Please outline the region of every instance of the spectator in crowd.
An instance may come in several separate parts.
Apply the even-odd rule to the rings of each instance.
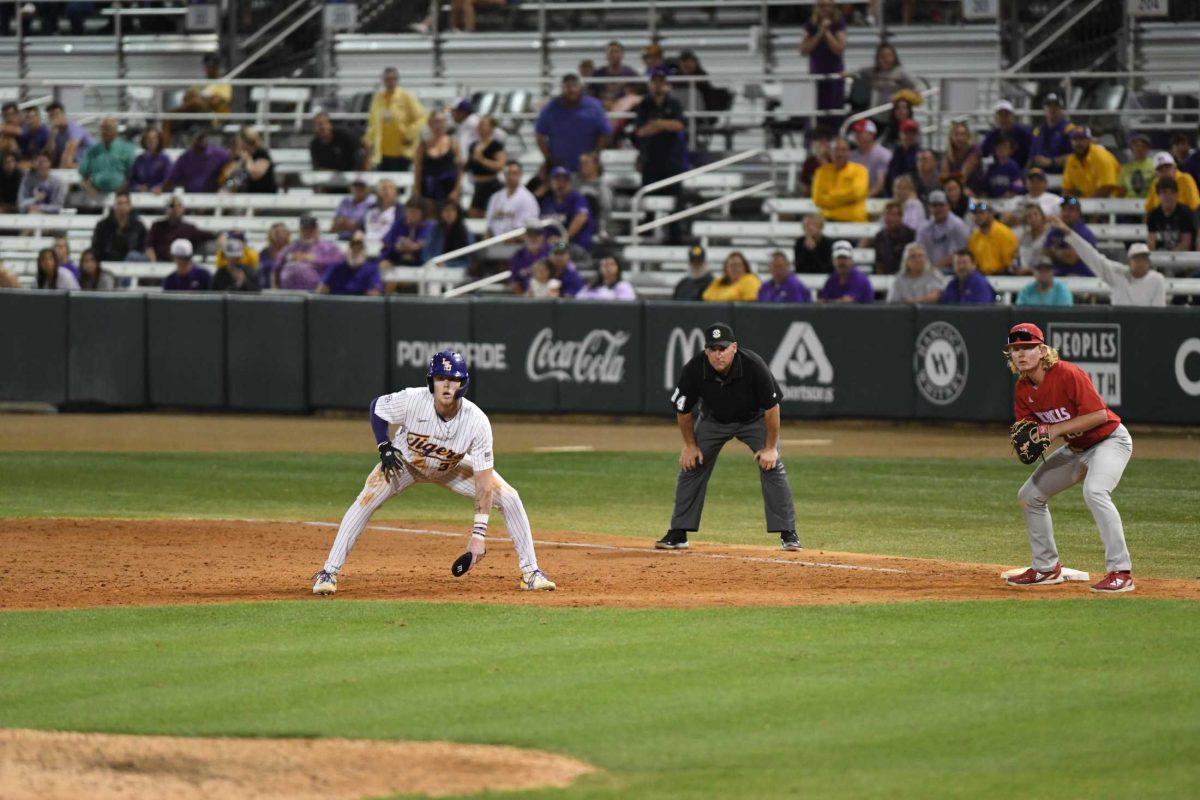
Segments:
[[[454,139],[448,134],[445,113],[437,111],[429,115],[427,136],[418,143],[413,164],[413,194],[438,203],[448,199],[457,203],[461,194],[462,166]]]
[[[476,28],[476,6],[495,7],[503,7],[511,0],[452,0],[450,8],[450,22],[452,30],[458,32],[474,32]]]
[[[1030,274],[1038,264],[1048,260],[1045,255],[1046,240],[1050,230],[1043,207],[1038,202],[1026,202],[1022,207],[1023,226],[1021,235],[1018,241],[1018,253],[1019,273]]]
[[[1050,217],[1052,229],[1046,238],[1045,251],[1055,265],[1056,274],[1060,276],[1073,275],[1088,277],[1092,276],[1092,272],[1081,258],[1079,253],[1059,228],[1053,225],[1055,218],[1059,219],[1082,239],[1094,246],[1097,241],[1093,232],[1083,221],[1079,200],[1071,195],[1062,198],[1059,215]]]
[[[1170,153],[1164,152],[1157,153],[1154,160],[1156,176],[1150,184],[1145,203],[1145,209],[1147,213],[1153,211],[1159,203],[1159,197],[1156,190],[1158,181],[1168,177],[1175,179],[1178,189],[1178,201],[1193,211],[1200,209],[1200,193],[1195,182],[1190,175],[1178,169],[1175,160]]]
[[[268,287],[273,285],[273,278],[281,264],[279,259],[290,243],[290,232],[285,222],[277,222],[272,224],[268,231],[267,243],[258,253],[258,259],[261,285]]]
[[[575,296],[580,299],[631,301],[637,299],[636,294],[630,282],[623,277],[623,269],[618,259],[613,256],[606,256],[600,259],[597,276],[591,285],[584,288]]]
[[[1048,258],[1043,258],[1034,265],[1033,271],[1035,279],[1021,289],[1016,298],[1015,306],[1068,307],[1073,305],[1073,298],[1070,291],[1063,282],[1056,279],[1054,275],[1054,265]]]
[[[570,257],[570,247],[565,241],[559,241],[551,246],[547,262],[551,269],[552,278],[558,280],[560,285],[560,297],[576,297],[585,287],[584,280],[576,268]]]
[[[959,179],[953,177],[943,180],[943,189],[948,201],[950,211],[956,216],[965,221],[968,221],[969,207],[972,199],[967,193],[962,183]]]
[[[78,279],[80,274],[78,267],[71,258],[69,243],[65,235],[60,233],[54,236],[52,246],[58,260],[59,266],[68,270]]]
[[[18,202],[21,184],[24,178],[25,173],[19,168],[18,157],[15,152],[10,151],[5,153],[0,161],[0,213],[16,213],[19,209]]]
[[[834,269],[818,294],[818,301],[824,303],[832,302],[868,304],[874,302],[874,290],[869,278],[853,264],[853,249],[851,243],[845,240],[839,240],[834,244],[833,251]]]
[[[554,167],[560,167],[572,172],[578,169],[580,155],[585,152],[601,150],[606,146],[612,134],[612,130],[602,105],[596,98],[584,95],[579,77],[569,73],[562,79],[560,95],[550,100],[539,112],[535,125],[537,142],[545,160],[543,175]]]
[[[1192,150],[1189,136],[1184,133],[1177,133],[1171,136],[1171,152],[1181,170],[1191,176],[1196,183],[1200,184],[1200,151]]]
[[[794,243],[793,258],[796,273],[827,274],[833,269],[832,240],[825,236],[823,231],[825,222],[824,218],[818,214],[809,214],[803,220],[804,235]]]
[[[619,41],[613,40],[608,43],[606,50],[606,63],[595,70],[594,76],[598,78],[618,79],[623,78],[634,79],[623,81],[618,80],[593,83],[589,87],[590,93],[600,101],[607,111],[619,100],[636,90],[638,71],[623,62],[624,54],[624,47]]]
[[[124,191],[116,193],[111,211],[99,221],[93,231],[91,247],[100,261],[144,261],[148,231],[143,222],[133,211],[130,194]]]
[[[1021,168],[1013,157],[1014,141],[1007,136],[999,136],[994,145],[994,160],[987,170],[985,176],[986,196],[995,199],[1011,197],[1026,192]]]
[[[528,221],[537,219],[539,214],[538,202],[532,193],[522,184],[522,166],[516,161],[509,161],[504,168],[504,188],[494,193],[488,201],[486,217],[488,230],[491,235],[499,235],[524,226]]]
[[[938,189],[929,195],[930,219],[918,231],[916,240],[926,252],[935,269],[946,270],[952,266],[954,253],[966,249],[969,236],[965,223],[957,216],[951,213],[947,195]]]
[[[770,280],[763,283],[758,290],[757,300],[761,303],[812,303],[811,292],[792,268],[785,253],[776,249],[770,256],[769,267]]]
[[[914,231],[919,230],[928,218],[923,204],[917,196],[912,176],[907,174],[897,177],[893,189],[894,198],[901,206],[903,224]]]
[[[924,249],[919,243],[914,242],[906,246],[901,258],[901,268],[894,279],[887,296],[887,302],[892,303],[921,304],[931,304],[939,301],[945,280],[939,271],[934,269]]]
[[[868,170],[869,196],[874,197],[881,195],[886,188],[888,171],[892,156],[891,152],[875,142],[877,128],[873,120],[865,119],[855,124],[854,129],[856,148],[850,156],[850,160]]]
[[[914,177],[918,197],[926,201],[932,192],[941,190],[941,176],[937,155],[931,149],[921,149],[917,155],[917,170]]]
[[[328,170],[342,172],[350,172],[358,170],[362,164],[362,145],[348,130],[334,125],[329,113],[321,111],[314,116],[314,133],[309,145],[311,163],[314,170]]]
[[[1055,218],[1050,221],[1056,232],[1064,237],[1068,245],[1078,252],[1081,258],[1111,289],[1111,305],[1116,306],[1143,306],[1162,307],[1166,305],[1166,282],[1163,276],[1151,268],[1149,247],[1142,242],[1132,243],[1128,249],[1128,266],[1107,259],[1086,239],[1061,218]]]
[[[1018,239],[1009,227],[995,218],[991,205],[985,199],[971,202],[970,210],[974,218],[975,226],[968,240],[968,248],[978,269],[985,274],[1004,274],[1009,272],[1018,250]]]
[[[248,194],[276,194],[278,190],[273,161],[259,134],[248,126],[242,128],[234,139],[234,145],[231,157],[235,164],[232,172],[224,183],[225,189]]]
[[[438,217],[423,257],[425,261],[467,246],[474,242],[474,237],[466,227],[461,208],[457,203],[447,200],[438,208]],[[442,264],[447,267],[465,268],[469,266],[469,258],[465,255]]]
[[[411,168],[414,155],[428,117],[427,111],[411,93],[398,86],[398,71],[393,67],[388,67],[382,73],[383,89],[374,95],[368,113],[368,124],[363,142],[371,167],[380,171],[407,171]]]
[[[398,213],[403,214],[399,210],[398,202],[399,194],[396,184],[391,179],[383,179],[377,183],[375,193],[378,201],[367,213],[364,219],[364,229],[369,243],[374,244],[381,241],[395,223]]]
[[[107,270],[103,269],[102,264],[95,251],[90,248],[85,250],[80,254],[79,265],[80,274],[78,280],[81,289],[87,291],[114,291],[117,287],[117,282],[115,276]]]
[[[984,176],[980,148],[974,142],[974,134],[965,121],[960,120],[952,123],[947,139],[947,146],[941,162],[941,175],[943,182],[952,178],[961,181],[964,187],[970,187],[974,192],[982,189]]]
[[[100,124],[100,141],[88,148],[79,167],[85,190],[95,192],[110,193],[122,188],[127,184],[135,157],[135,149],[130,142],[117,136],[117,120],[112,117],[105,117]]]
[[[0,260],[0,289],[14,289],[21,288],[20,280],[14,272],[4,267],[3,262]]]
[[[666,70],[657,66],[649,73],[649,92],[635,108],[634,134],[639,152],[638,167],[641,173],[643,187],[677,175],[687,170],[687,157],[684,130],[684,115],[682,105],[671,95]],[[657,194],[679,197],[683,184],[677,183],[653,192]],[[668,226],[668,242],[677,244],[681,234],[679,225]]]
[[[800,195],[812,197],[812,187],[817,169],[824,165],[832,162],[832,142],[835,137],[829,130],[823,127],[818,127],[812,134],[809,145],[809,150],[805,160],[802,165],[798,178]]]
[[[678,68],[677,74],[693,80],[681,82],[678,95],[688,114],[703,111],[713,112],[726,111],[732,107],[733,95],[728,89],[714,86],[710,81],[697,79],[708,75],[707,71],[703,68],[695,52],[689,48],[681,51],[677,64]],[[699,133],[705,135],[712,131],[716,123],[714,119],[696,119],[696,128]]]
[[[506,167],[507,159],[503,142],[495,137],[496,129],[494,118],[485,115],[478,120],[475,140],[471,143],[467,153],[465,163],[474,187],[471,203],[468,213],[468,217],[485,218],[490,198],[504,187],[499,175]]]
[[[41,152],[34,160],[34,168],[23,177],[18,194],[18,208],[21,213],[57,213],[61,210],[66,194],[66,188],[62,181],[52,175],[50,155]]]
[[[226,168],[233,160],[230,152],[223,147],[209,144],[208,131],[200,128],[194,135],[190,147],[179,155],[172,168],[164,187],[165,192],[178,187],[189,193],[209,193],[217,191]]]
[[[828,220],[847,222],[866,222],[868,218],[866,204],[869,193],[869,174],[866,168],[850,160],[850,145],[845,139],[838,137],[833,146],[831,163],[819,167],[814,176],[812,198],[823,216]]]
[[[190,87],[186,90],[180,104],[171,110],[171,113],[214,114],[211,126],[219,125],[221,117],[228,114],[231,109],[233,93],[232,84],[220,81],[220,57],[215,53],[207,53],[202,58],[202,65],[205,76],[205,81]],[[168,121],[163,123],[163,136],[165,141],[169,143],[174,133],[180,132]],[[184,131],[205,126],[202,122],[187,121],[177,126]]]
[[[660,67],[666,69],[669,73],[674,71],[673,67],[666,61],[665,54],[661,45],[652,42],[644,47],[642,51],[643,73],[648,76],[655,69]],[[638,91],[639,95],[642,91],[639,87]]]
[[[985,135],[981,147],[981,154],[985,157],[995,157],[997,143],[1003,138],[1007,138],[1012,146],[1010,157],[1015,161],[1021,170],[1025,170],[1030,157],[1033,139],[1033,134],[1030,128],[1018,122],[1012,103],[1006,100],[1001,100],[994,107],[995,126]]]
[[[452,133],[461,161],[464,165],[469,162],[473,145],[481,139],[479,129],[482,118],[479,114],[475,113],[474,105],[469,97],[464,96],[457,99],[450,108],[450,120],[453,124]],[[503,142],[503,135],[495,130],[493,125],[494,138],[498,141]]]
[[[589,252],[595,231],[595,221],[591,215],[589,205],[580,193],[574,190],[570,173],[564,167],[556,167],[550,172],[552,192],[541,202],[541,210],[543,217],[556,220],[563,226],[568,242],[584,253]]]
[[[580,169],[577,182],[577,190],[587,200],[592,216],[597,221],[597,231],[596,238],[608,238],[609,223],[613,202],[612,190],[603,179],[603,170],[599,156],[595,153],[584,153],[580,159]]]
[[[50,140],[48,146],[51,154],[52,164],[55,168],[68,169],[77,168],[83,155],[94,143],[92,137],[79,124],[69,121],[62,103],[54,102],[47,106],[47,114],[50,125]]]
[[[725,259],[721,276],[715,279],[702,294],[702,300],[709,302],[722,302],[737,301],[752,302],[757,300],[758,292],[761,287],[761,281],[753,272],[748,261],[740,251],[732,251]]]
[[[1151,251],[1157,250],[1183,252],[1191,251],[1196,241],[1197,222],[1195,214],[1178,200],[1178,185],[1176,180],[1169,177],[1157,179],[1156,188],[1159,199],[1159,205],[1147,215],[1148,246]]]
[[[547,258],[541,258],[532,265],[528,287],[522,293],[531,298],[540,299],[559,297],[561,293],[561,281],[554,277]]]
[[[366,181],[357,176],[350,184],[350,194],[339,202],[331,226],[331,232],[337,235],[339,239],[349,240],[355,231],[363,230],[365,217],[376,204],[376,197],[371,193]]]
[[[53,249],[45,248],[38,252],[36,285],[38,289],[76,290],[80,288],[77,278],[73,273],[61,266]]]
[[[345,258],[327,269],[316,289],[317,293],[337,295],[383,295],[384,287],[377,260],[368,257],[366,238],[362,231],[355,231],[350,239],[349,252]]]
[[[140,140],[142,152],[135,157],[129,173],[129,187],[131,191],[142,192],[161,193],[172,169],[171,159],[163,150],[164,141],[161,133],[157,128],[149,127],[143,131]]]
[[[164,291],[205,291],[210,288],[212,279],[210,274],[207,270],[193,264],[193,246],[191,241],[185,238],[181,238],[173,241],[170,246],[169,253],[175,265],[175,271],[164,278],[162,287]]]
[[[172,196],[167,200],[165,217],[152,223],[146,239],[146,257],[152,261],[165,261],[171,258],[171,244],[178,239],[187,239],[196,248],[215,238],[214,234],[201,230],[183,219],[184,211],[183,199],[178,196]]]
[[[681,279],[674,287],[672,299],[678,301],[701,301],[704,293],[713,281],[713,277],[707,265],[705,248],[699,244],[693,244],[688,250],[688,262],[689,266],[688,275]]]
[[[46,150],[50,140],[50,131],[42,121],[40,108],[33,106],[25,109],[24,113],[22,131],[18,138],[21,159],[27,166],[32,164],[38,154]]]
[[[833,113],[820,116],[818,122],[833,128],[839,125],[845,102],[845,85],[843,75],[845,71],[844,53],[846,48],[846,26],[838,11],[833,0],[816,0],[810,21],[805,25],[803,38],[800,43],[800,53],[809,58],[809,70],[811,74],[824,76],[817,84],[817,107],[819,111]]]
[[[19,141],[23,128],[20,111],[16,103],[12,102],[5,102],[0,107],[0,155],[11,153],[20,157],[20,145]],[[0,31],[4,31],[4,28],[0,27]]]
[[[510,257],[509,264],[510,275],[509,284],[513,291],[518,294],[524,294],[529,287],[530,275],[533,265],[539,261],[546,259],[550,253],[550,248],[541,225],[536,223],[527,227],[523,240],[523,246]]]
[[[1121,165],[1119,178],[1122,196],[1133,198],[1145,198],[1150,184],[1155,176],[1154,160],[1150,153],[1150,140],[1146,135],[1138,133],[1131,136],[1130,141],[1131,159]]]
[[[953,256],[953,277],[943,290],[939,302],[943,304],[990,304],[996,302],[996,293],[988,281],[978,270],[972,253],[968,250],[960,250]]]
[[[898,201],[892,200],[887,203],[883,215],[883,224],[872,241],[875,254],[874,271],[878,274],[894,274],[899,270],[903,253],[907,246],[915,240],[915,231],[904,224],[902,206]]]
[[[1120,166],[1116,158],[1101,145],[1093,141],[1090,129],[1085,126],[1075,126],[1071,132],[1069,138],[1073,152],[1068,158],[1065,165],[1062,185],[1064,194],[1070,194],[1081,197],[1112,197],[1119,193],[1119,180]]]
[[[403,214],[397,217],[391,228],[383,238],[380,256],[382,269],[388,269],[395,265],[408,266],[417,266],[423,263],[423,256],[432,238],[435,226],[434,222],[428,219],[427,202],[419,198],[411,197],[404,207]]]
[[[1044,121],[1033,128],[1033,137],[1030,153],[1030,165],[1043,169],[1046,173],[1061,174],[1072,151],[1069,135],[1074,127],[1066,117],[1057,93],[1049,93],[1043,100]]]
[[[211,289],[217,291],[257,292],[261,290],[261,285],[258,254],[251,248],[247,246],[244,234],[239,231],[234,231],[225,235],[215,259],[216,270],[212,280]]]
[[[1044,214],[1047,218],[1057,215],[1062,199],[1060,195],[1047,191],[1048,181],[1046,174],[1041,168],[1033,167],[1028,170],[1026,177],[1026,184],[1027,192],[1022,199],[1026,203],[1037,203],[1042,209]]]
[[[288,245],[280,255],[277,269],[271,277],[272,283],[276,288],[306,291],[313,291],[329,268],[342,260],[341,250],[333,242],[321,240],[317,219],[311,216],[305,216],[300,219],[298,240]]]
[[[918,163],[921,150],[919,139],[920,128],[915,120],[905,120],[899,124],[899,139],[891,153],[885,180],[885,193],[893,193],[896,180],[903,176],[913,176],[917,175],[919,167]],[[933,176],[936,182],[936,161],[934,161]]]
[[[891,101],[895,94],[904,89],[915,90],[916,85],[903,69],[895,48],[887,42],[881,42],[876,49],[873,65],[859,70],[852,74],[855,82],[853,99],[861,102],[853,102],[857,110],[883,105]]]
[[[919,139],[920,129],[914,115],[913,108],[922,104],[923,100],[919,93],[910,89],[902,89],[894,94],[891,100],[892,108],[880,131],[879,142],[893,150],[893,158],[895,154],[895,147],[900,141],[903,128],[908,122],[917,127],[908,126],[914,133],[912,139],[919,150]]]

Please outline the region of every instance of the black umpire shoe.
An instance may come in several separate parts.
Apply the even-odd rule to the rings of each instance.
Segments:
[[[670,529],[666,535],[655,543],[655,548],[667,550],[686,549],[689,547],[686,530]]]
[[[794,531],[780,531],[781,545],[781,549],[787,551],[797,551],[802,549],[800,541],[797,535]]]

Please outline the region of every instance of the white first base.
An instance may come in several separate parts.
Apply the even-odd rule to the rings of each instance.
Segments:
[[[1063,567],[1061,573],[1065,581],[1078,581],[1085,582],[1090,580],[1089,573],[1084,571]],[[1023,572],[1028,568],[1018,567],[1006,571],[1000,574],[1003,580]]]

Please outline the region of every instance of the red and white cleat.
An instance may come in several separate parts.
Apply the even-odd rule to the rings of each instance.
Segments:
[[[1006,578],[1006,583],[1014,586],[1025,587],[1039,585],[1051,585],[1064,583],[1065,579],[1062,575],[1062,564],[1058,562],[1051,571],[1045,572],[1039,571],[1031,567],[1022,573]]]
[[[1092,586],[1091,591],[1099,593],[1121,593],[1134,591],[1135,587],[1130,571],[1113,571],[1106,574],[1104,579]]]

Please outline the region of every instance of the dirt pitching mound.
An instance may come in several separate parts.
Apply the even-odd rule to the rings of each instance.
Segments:
[[[199,738],[94,734],[0,729],[0,795],[9,800],[73,800],[80,798],[135,800],[211,800],[218,797],[251,800],[346,800],[402,793],[438,797],[487,791],[520,790],[566,786],[595,768],[565,756],[510,747],[439,742],[392,742],[368,740]]]
[[[775,548],[694,543],[690,551],[655,551],[647,540],[540,531],[535,534],[540,564],[560,586],[557,592],[517,592],[519,574],[514,550],[502,534],[490,539],[488,556],[461,579],[450,576],[450,564],[465,549],[465,534],[425,523],[380,522],[365,530],[340,577],[336,598],[502,603],[547,606],[691,607],[706,606],[775,606],[939,600],[1096,597],[1083,582],[1024,590],[1004,585],[999,577],[1001,566],[806,550],[787,553]],[[311,574],[321,566],[336,532],[336,524],[195,520],[0,519],[0,609],[182,604],[286,599],[325,602],[311,594]],[[1200,581],[1139,578],[1135,596],[1200,599]]]

